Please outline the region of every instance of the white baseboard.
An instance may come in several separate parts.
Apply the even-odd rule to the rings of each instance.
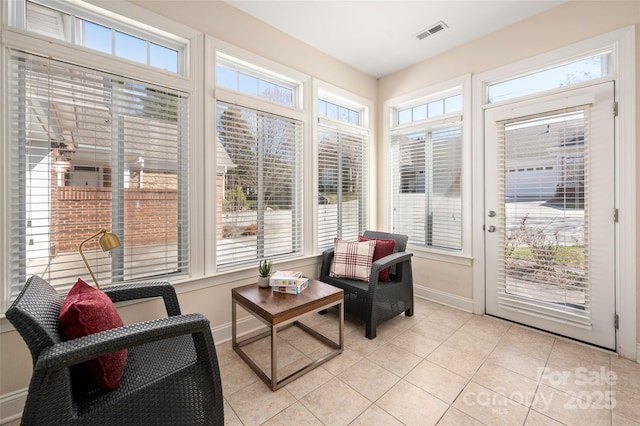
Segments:
[[[263,323],[253,316],[249,316],[238,320],[237,325],[238,329],[236,333],[240,336],[257,330],[263,327],[266,331],[266,327]],[[219,344],[231,340],[232,336],[232,327],[231,322],[211,328],[215,344]]]
[[[449,293],[417,285],[414,285],[414,292],[415,296],[439,303],[448,306],[468,312],[473,312],[473,299],[463,297]]]
[[[28,392],[28,388],[24,388],[4,395],[0,395],[0,424],[4,424],[19,419],[22,415]]]

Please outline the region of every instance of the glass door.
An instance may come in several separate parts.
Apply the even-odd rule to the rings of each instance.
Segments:
[[[490,314],[615,350],[615,338],[614,167],[613,83],[603,83],[534,101],[525,101],[487,110],[485,117],[486,147],[485,239],[486,255],[486,312]]]

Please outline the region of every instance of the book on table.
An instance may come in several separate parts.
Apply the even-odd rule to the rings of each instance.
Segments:
[[[277,271],[271,275],[269,282],[270,286],[289,287],[298,287],[298,279],[302,278],[302,272],[296,271]]]
[[[296,286],[272,286],[272,291],[277,292],[289,294],[299,294],[303,291],[309,286],[310,282],[310,278],[298,278]]]

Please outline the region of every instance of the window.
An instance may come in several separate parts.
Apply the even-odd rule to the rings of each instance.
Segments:
[[[488,97],[489,103],[493,103],[553,89],[572,85],[604,77],[610,74],[611,52],[607,52],[569,63],[504,81],[488,85]]]
[[[391,130],[391,225],[394,232],[409,235],[411,245],[421,247],[461,252],[463,248],[463,200],[462,195],[463,129],[462,118],[459,114],[462,110],[462,95],[458,93],[424,101],[412,102],[407,105],[394,108],[392,112],[396,125]]]
[[[369,138],[367,129],[352,124],[360,125],[362,110],[319,99],[318,101],[320,118],[318,128],[318,160],[318,217],[317,221],[318,249],[322,250],[333,246],[334,237],[354,241],[368,228],[368,150]]]
[[[259,67],[249,65],[235,58],[228,57],[218,51],[218,62],[216,68],[216,85],[228,89],[284,105],[290,107],[298,107],[298,83],[290,81],[281,76],[277,76]]]
[[[8,60],[10,144],[11,225],[9,231],[13,245],[10,254],[12,297],[30,275],[39,275],[58,287],[69,287],[79,275],[86,278],[88,274],[78,253],[78,243],[104,227],[119,236],[122,246],[106,254],[99,250],[95,240],[85,243],[84,252],[99,282],[110,282],[187,273],[189,266],[187,247],[188,229],[186,218],[186,167],[188,94],[125,77],[11,49]]]
[[[462,95],[454,95],[444,98],[435,100],[425,103],[421,103],[417,105],[397,110],[396,121],[398,125],[402,125],[440,116],[461,111],[462,107]]]
[[[217,141],[221,146],[218,150],[218,163],[225,162],[227,166],[217,176],[218,201],[217,248],[217,267],[221,270],[252,263],[257,259],[291,257],[302,253],[302,164],[301,157],[303,122],[254,109],[217,101]]]
[[[320,117],[324,117],[346,123],[357,125],[361,125],[361,112],[357,110],[351,109],[325,100],[319,99],[318,102],[318,114]]]
[[[48,1],[53,7],[49,7],[34,1],[26,1],[26,29],[32,32],[86,47],[90,49],[171,72],[184,74],[185,53],[188,42],[175,37],[169,37],[140,30],[134,26],[129,26],[101,15],[95,15],[87,10],[76,8],[69,4],[57,1]]]
[[[277,64],[217,41],[212,50],[216,59],[215,120],[216,186],[217,202],[215,232],[216,272],[255,266],[261,259],[282,260],[298,257],[303,254],[303,161],[302,157],[305,117],[301,110],[303,82],[307,77]],[[251,62],[218,50],[221,46],[244,58],[251,57]]]

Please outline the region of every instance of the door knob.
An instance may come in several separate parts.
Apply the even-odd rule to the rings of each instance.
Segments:
[[[496,216],[496,212],[492,210],[491,209],[488,213],[489,218],[490,217],[494,217]]]
[[[492,225],[490,225],[490,227],[489,225],[487,229],[488,231],[489,232],[494,232],[496,231],[496,227]]]

